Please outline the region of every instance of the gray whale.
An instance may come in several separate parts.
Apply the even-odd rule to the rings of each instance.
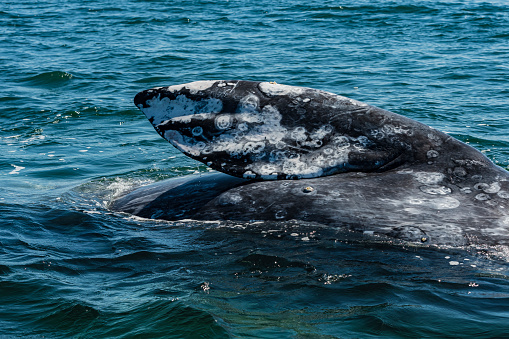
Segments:
[[[149,89],[136,95],[135,104],[147,117],[159,134],[186,155],[206,164],[219,172],[166,180],[140,188],[112,202],[110,209],[149,218],[171,220],[185,219],[250,221],[261,220],[302,220],[367,234],[382,235],[406,241],[440,245],[509,244],[509,173],[494,164],[479,151],[437,130],[408,118],[355,100],[319,90],[262,82],[240,81],[200,81],[187,84]]]

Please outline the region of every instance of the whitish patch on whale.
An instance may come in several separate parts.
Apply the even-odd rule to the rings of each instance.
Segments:
[[[187,98],[185,95],[179,95],[173,100],[167,97],[161,97],[158,95],[152,98],[147,100],[145,104],[147,107],[140,105],[140,109],[147,117],[152,124],[156,127],[165,121],[175,118],[185,116],[190,116],[194,114],[207,113],[217,113],[221,111],[223,107],[222,101],[218,99],[214,98],[203,99],[198,101]],[[189,119],[185,121],[190,121]]]
[[[183,95],[178,95],[174,101],[157,97],[147,101],[154,110],[164,111],[163,117],[152,118],[154,124],[160,120],[167,119],[156,125],[156,129],[172,144],[186,154],[193,156],[217,169],[224,170],[232,163],[244,163],[236,167],[240,173],[233,173],[244,178],[258,178],[269,180],[284,178],[298,179],[319,177],[332,172],[344,172],[348,165],[350,151],[362,152],[371,144],[366,136],[351,137],[337,134],[333,126],[327,123],[309,130],[304,125],[287,128],[281,123],[282,117],[278,109],[272,105],[260,106],[258,97],[248,94],[240,100],[235,113],[218,112],[223,107],[220,100],[211,98],[206,100],[196,101],[189,99]],[[144,112],[152,117],[150,110],[145,108]]]
[[[406,201],[411,205],[416,205],[424,207],[428,207],[434,209],[441,210],[452,209],[456,208],[460,206],[460,201],[452,197],[439,197],[437,198],[411,198]]]
[[[417,181],[423,184],[431,185],[440,183],[440,182],[444,180],[445,176],[444,174],[437,172],[415,172],[417,173],[412,173]]]

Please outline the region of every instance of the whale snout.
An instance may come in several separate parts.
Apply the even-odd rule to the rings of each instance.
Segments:
[[[188,117],[200,114],[215,114],[223,111],[223,103],[221,99],[216,98],[204,91],[206,86],[204,84],[191,86],[189,84],[166,87],[158,87],[146,90],[139,93],[135,96],[134,101],[135,105],[141,110],[155,127],[166,121],[177,118],[188,116]],[[200,92],[195,88],[201,88]]]
[[[137,93],[135,97],[134,98],[134,102],[135,106],[141,109],[145,106],[145,104],[147,96],[147,91],[143,91],[138,93]]]
[[[161,91],[162,87],[157,87],[151,89],[145,90],[136,94],[134,98],[134,102],[135,106],[142,110],[146,108],[151,106],[150,103],[152,99],[156,98],[161,96]]]

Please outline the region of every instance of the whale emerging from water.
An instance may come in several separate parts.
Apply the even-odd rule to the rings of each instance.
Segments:
[[[110,209],[149,218],[171,220],[185,219],[250,221],[261,220],[302,220],[369,234],[377,234],[412,242],[453,245],[486,244],[509,244],[509,173],[494,164],[480,152],[448,135],[406,117],[345,97],[318,90],[266,82],[238,81],[199,81],[187,84],[149,89],[136,95],[134,103],[147,117],[159,134],[187,156],[202,162],[218,172],[167,180],[140,188],[113,202]]]

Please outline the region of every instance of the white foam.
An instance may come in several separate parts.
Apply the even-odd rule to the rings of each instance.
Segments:
[[[19,174],[20,171],[26,168],[22,166],[18,166],[13,164],[10,165],[14,167],[14,168],[15,169],[8,173],[11,174]]]

